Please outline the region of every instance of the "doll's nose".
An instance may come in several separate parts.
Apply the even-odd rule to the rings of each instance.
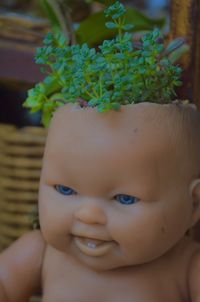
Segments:
[[[106,215],[102,207],[96,202],[88,201],[89,202],[85,201],[87,202],[83,202],[76,210],[74,215],[77,220],[79,220],[84,223],[89,224],[106,224],[107,218],[106,220]]]

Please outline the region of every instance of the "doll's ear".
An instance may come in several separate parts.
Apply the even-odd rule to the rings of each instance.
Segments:
[[[192,196],[192,201],[193,211],[192,218],[192,222],[191,226],[195,225],[196,223],[200,218],[200,178],[193,180],[191,184],[190,185],[190,189],[189,187],[191,198]]]

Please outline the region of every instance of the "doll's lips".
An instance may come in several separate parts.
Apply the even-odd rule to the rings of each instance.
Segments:
[[[83,253],[88,256],[90,256],[97,257],[102,256],[108,252],[112,247],[114,242],[112,241],[105,241],[97,239],[90,238],[84,237],[75,236],[74,238],[74,242],[77,248]]]

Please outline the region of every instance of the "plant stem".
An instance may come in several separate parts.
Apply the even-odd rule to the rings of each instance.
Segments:
[[[101,72],[99,79],[99,87],[100,93],[100,97],[101,99],[103,94],[102,85],[102,74]]]
[[[85,86],[81,85],[83,86],[81,86],[85,93],[91,98],[93,98],[93,95],[87,90],[85,90]]]
[[[91,80],[89,76],[86,76],[85,79],[87,84],[91,84],[92,81]],[[98,99],[99,96],[96,90],[92,87],[92,90],[96,98],[97,97]]]

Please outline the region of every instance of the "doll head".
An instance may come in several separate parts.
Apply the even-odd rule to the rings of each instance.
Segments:
[[[141,103],[142,104],[122,106],[119,112],[113,111],[101,114],[90,108],[84,109],[76,108],[72,105],[63,106],[55,113],[50,126],[45,151],[40,185],[39,204],[40,222],[43,235],[48,244],[61,251],[70,255],[91,268],[104,270],[150,262],[168,252],[184,235],[187,230],[196,223],[200,215],[200,155],[200,114],[192,106],[164,105]]]

